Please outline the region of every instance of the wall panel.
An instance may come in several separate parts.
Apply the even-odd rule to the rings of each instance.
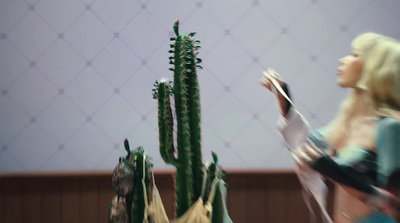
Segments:
[[[336,1],[296,0],[207,1],[203,0],[146,1],[74,0],[59,1],[43,0],[2,0],[0,11],[0,38],[0,172],[29,171],[64,171],[113,169],[121,156],[126,155],[123,146],[123,137],[131,140],[131,148],[143,145],[157,168],[167,168],[159,153],[157,129],[157,105],[151,93],[155,81],[163,78],[174,79],[169,64],[169,40],[173,35],[173,24],[176,19],[180,20],[180,33],[198,32],[195,38],[201,41],[199,53],[204,69],[198,71],[201,98],[203,135],[202,145],[206,160],[211,159],[211,148],[220,156],[219,164],[225,168],[259,168],[272,169],[293,167],[291,160],[275,129],[278,114],[274,96],[258,84],[262,70],[272,67],[288,82],[298,108],[314,128],[321,127],[335,117],[340,104],[347,91],[338,87],[335,80],[338,60],[350,51],[351,40],[361,32],[372,31],[399,38],[400,0],[375,1],[369,0]]]

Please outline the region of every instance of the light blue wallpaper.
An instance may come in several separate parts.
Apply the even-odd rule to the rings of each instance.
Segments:
[[[173,35],[172,28],[174,20],[179,19],[181,32],[196,31],[202,47],[199,57],[203,59],[203,70],[198,72],[201,90],[203,147],[204,161],[211,158],[210,151],[216,151],[220,158],[220,164],[226,168],[292,168],[292,162],[275,129],[277,114],[276,106],[272,95],[258,85],[262,70],[272,66],[288,81],[294,94],[295,102],[314,127],[323,125],[334,116],[338,104],[346,92],[335,85],[337,60],[349,52],[351,39],[361,32],[373,31],[400,38],[400,0],[272,0],[257,1],[221,0],[67,0],[0,0],[0,172],[82,170],[112,170],[118,162],[118,157],[125,155],[123,140],[128,137],[132,147],[143,145],[153,159],[154,166],[158,169],[167,168],[158,152],[156,105],[152,98],[153,83],[162,77],[172,78],[168,62],[169,38]]]

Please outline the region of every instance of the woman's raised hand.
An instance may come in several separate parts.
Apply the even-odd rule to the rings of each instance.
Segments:
[[[284,84],[284,82],[279,74],[274,70],[270,68],[266,71],[263,71],[263,77],[260,81],[260,84],[265,87],[269,90],[272,91],[272,79],[276,80],[279,84],[281,86],[285,85]]]
[[[291,107],[290,100],[288,102],[287,97],[291,98],[290,97],[289,92],[286,84],[282,79],[280,75],[274,70],[270,68],[266,71],[263,71],[263,77],[260,81],[260,84],[269,90],[277,97],[279,105],[280,112],[283,117],[285,117]],[[280,91],[275,87],[278,85],[282,88]],[[285,92],[285,94],[282,93],[282,89]]]

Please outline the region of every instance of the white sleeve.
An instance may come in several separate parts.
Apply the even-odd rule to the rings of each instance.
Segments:
[[[286,117],[280,116],[278,120],[278,130],[283,138],[285,142],[287,147],[291,153],[295,153],[296,149],[299,149],[299,146],[306,142],[310,133],[311,128],[307,121],[297,110],[293,105],[286,115]],[[307,193],[307,194],[312,195],[317,202],[319,206],[320,212],[322,218],[322,222],[327,223],[334,223],[330,217],[327,212],[326,207],[327,186],[326,186],[322,177],[316,172],[311,169],[306,168],[306,169],[295,168],[295,171],[298,177],[299,181]],[[311,213],[313,220],[317,219],[316,218],[316,213],[309,200],[304,197],[306,205],[307,205]]]
[[[286,117],[280,116],[278,120],[278,130],[283,138],[289,150],[294,150],[300,145],[306,142],[310,132],[310,126],[305,118],[292,106],[288,113],[287,113]]]
[[[292,105],[285,117],[280,116],[278,120],[278,130],[286,144],[287,148],[293,153],[304,143],[306,142],[310,133],[311,128],[307,120],[298,111],[293,103],[290,99],[285,93],[277,82],[273,80],[272,81],[276,89],[275,90],[279,91]],[[322,222],[327,223],[334,223],[330,217],[327,212],[326,207],[326,202],[327,188],[321,176],[316,172],[311,169],[306,169],[294,168],[300,182],[305,190],[307,194],[312,195],[318,203],[320,209],[320,213],[322,218]],[[316,218],[315,213],[308,199],[305,198],[305,202],[309,209],[311,213],[313,220],[317,219]]]
[[[272,84],[271,88],[272,92],[276,95],[279,93],[292,105],[289,111],[287,113],[285,118],[281,116],[278,120],[278,129],[286,144],[289,150],[293,150],[306,141],[309,135],[310,131],[310,126],[305,118],[299,113],[294,104],[282,88],[282,86],[272,77],[270,80]]]

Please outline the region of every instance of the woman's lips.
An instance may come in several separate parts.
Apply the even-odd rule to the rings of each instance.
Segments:
[[[338,68],[337,71],[337,75],[341,75],[342,71],[342,69]]]

